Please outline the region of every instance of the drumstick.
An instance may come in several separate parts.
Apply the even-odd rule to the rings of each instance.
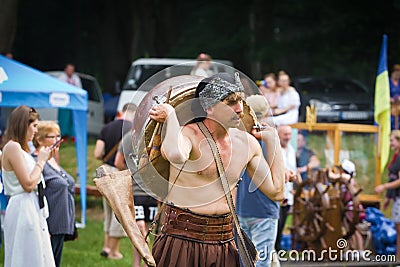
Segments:
[[[153,144],[155,136],[161,134],[161,127],[162,123],[158,122],[157,122],[151,138],[147,147],[147,150],[150,151],[153,146]],[[170,86],[168,91],[167,94],[166,99],[164,103],[169,103],[171,94],[172,92],[172,86]]]

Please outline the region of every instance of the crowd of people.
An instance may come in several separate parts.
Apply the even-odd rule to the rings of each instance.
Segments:
[[[290,75],[284,71],[266,74],[259,88],[259,94],[247,96],[239,74],[232,75],[225,73],[212,74],[210,70],[211,56],[201,53],[191,74],[204,77],[197,87],[195,93],[196,119],[181,127],[175,109],[172,105],[164,103],[154,105],[148,113],[149,119],[165,124],[161,154],[170,163],[169,180],[174,182],[169,189],[162,212],[160,233],[156,236],[152,249],[157,266],[240,266],[245,260],[240,243],[243,237],[239,227],[253,242],[261,260],[257,261],[257,266],[270,266],[274,260],[272,251],[281,249],[281,241],[287,218],[294,204],[293,191],[298,183],[307,178],[308,171],[320,168],[319,156],[307,147],[307,134],[297,131],[290,126],[298,121],[300,102],[299,93],[290,84]],[[56,122],[39,120],[39,115],[34,108],[19,106],[11,113],[1,157],[3,185],[8,202],[4,218],[4,230],[5,266],[22,266],[28,255],[31,266],[60,266],[64,242],[75,235],[74,178],[61,167],[58,158],[61,135],[60,128]],[[137,108],[134,104],[127,103],[117,118],[104,126],[96,142],[93,156],[116,172],[127,168],[125,155],[133,152],[123,151],[130,146],[133,117]],[[374,188],[377,194],[387,190],[388,201],[393,200],[393,216],[398,234],[397,245],[400,246],[400,203],[397,198],[399,194],[400,131],[394,130],[391,135],[390,144],[395,153],[388,167],[390,181]],[[127,236],[107,202],[103,198],[104,224],[104,240],[100,255],[109,259],[119,260],[124,257],[119,250],[120,239]],[[153,221],[158,208],[158,201],[143,190],[143,186],[134,181],[133,186],[136,222],[143,236],[147,235],[149,223]],[[250,106],[256,115],[260,127],[249,132],[237,130],[244,113],[244,101]],[[74,75],[74,64],[68,64],[61,79],[76,86],[80,85],[79,77]],[[133,267],[141,266],[140,255],[133,248]],[[393,80],[393,87],[398,86],[399,77]],[[235,202],[236,213],[230,202]],[[396,92],[393,88],[393,98],[395,102]]]
[[[5,192],[10,201],[8,205],[4,222],[5,236],[5,266],[10,266],[18,263],[20,253],[28,253],[28,245],[18,238],[19,234],[27,231],[26,219],[16,224],[10,222],[22,215],[37,218],[36,234],[40,233],[40,239],[32,237],[32,242],[36,242],[40,249],[39,253],[30,251],[37,266],[60,266],[64,240],[74,234],[75,228],[74,179],[58,163],[58,146],[52,147],[61,137],[60,128],[55,122],[39,121],[39,114],[33,109],[21,105],[12,113],[8,127],[8,136],[3,151],[3,172]],[[178,140],[174,133],[179,127],[174,118],[166,115],[174,112],[170,105],[156,105],[149,113],[150,118],[161,122],[169,120],[163,148],[163,155],[174,165],[179,166],[186,162],[185,157],[192,154],[197,158],[205,148],[199,148],[195,145],[201,141],[199,124],[203,124],[213,137],[223,156],[223,162],[230,159],[224,157],[230,153],[230,148],[241,149],[243,141],[250,136],[234,134],[231,145],[221,141],[232,135],[231,129],[236,127],[236,120],[226,119],[225,112],[232,112],[238,117],[243,111],[244,88],[239,79],[223,74],[213,75],[208,71],[211,59],[209,55],[201,53],[198,58],[198,62],[193,71],[193,75],[208,77],[197,89],[200,103],[206,113],[200,122],[187,125],[182,140]],[[282,206],[276,201],[283,198],[290,199],[287,192],[288,185],[296,175],[295,157],[288,162],[285,149],[278,153],[271,148],[282,141],[281,130],[269,129],[253,134],[260,142],[250,142],[250,151],[255,156],[225,169],[229,176],[239,177],[242,166],[248,166],[243,185],[251,179],[258,179],[259,187],[258,194],[269,201],[265,208],[265,225],[270,232],[267,248],[272,250],[275,245],[275,233],[278,233],[278,240],[282,229],[277,225],[282,225]],[[290,141],[291,128],[285,124],[293,123],[299,104],[299,98],[294,88],[289,86],[289,76],[282,71],[277,82],[273,74],[265,78],[272,78],[268,87],[260,88],[261,95],[253,96],[262,106],[260,122],[272,115],[281,122],[283,128],[288,129],[289,137],[284,140]],[[132,104],[126,104],[117,119],[104,126],[96,143],[94,157],[101,160],[115,171],[125,169],[123,147],[124,139],[129,140],[129,132],[136,106]],[[178,265],[192,259],[199,248],[189,249],[187,255],[173,253],[168,247],[172,244],[190,248],[194,243],[171,237],[170,232],[176,233],[175,227],[164,227],[162,235],[156,238],[153,249],[155,258],[166,266],[172,262]],[[194,207],[188,212],[180,208],[186,207],[185,200],[190,199],[177,189],[170,192],[168,201],[179,205],[169,205],[167,209],[169,213],[178,213],[197,217],[220,216],[223,223],[229,211],[224,199],[211,199],[211,205]],[[120,238],[127,236],[108,204],[103,200],[104,218],[104,243],[100,255],[112,259],[120,259],[124,256],[119,251]],[[154,212],[157,208],[157,201],[144,192],[139,185],[134,184],[136,219],[140,230],[146,236],[148,223],[154,219]],[[239,265],[239,259],[233,239],[233,231],[221,240],[210,235],[212,243],[224,241],[225,245],[209,245],[206,249],[214,254],[206,259],[211,262],[223,261],[230,266]],[[240,222],[250,236],[256,239],[254,229],[245,225],[252,225],[251,218],[258,216],[256,212],[248,214],[247,205],[253,206],[250,194],[238,194],[238,199],[247,199],[237,204]],[[178,171],[180,178],[176,183],[177,187],[189,185],[195,180],[207,182],[214,168],[201,170],[195,175],[172,168],[171,175],[176,175]],[[60,79],[76,86],[80,86],[79,76],[74,75],[74,64],[66,64],[65,73]],[[174,145],[174,143],[191,142],[190,149]],[[140,266],[140,258],[134,250],[134,266]],[[25,202],[29,202],[29,211],[17,208]],[[284,173],[282,168],[287,165],[292,165],[291,172]],[[23,160],[27,166],[21,164],[16,168],[15,159]],[[232,220],[222,225],[232,230]],[[283,186],[284,176],[288,180],[284,190]],[[262,243],[256,246],[265,246],[265,240],[258,240]],[[29,147],[30,140],[34,146],[33,152]],[[218,259],[222,253],[227,253],[225,258]],[[22,132],[27,132],[22,136],[12,136]],[[219,86],[223,91],[215,90],[215,86]],[[275,101],[271,107],[267,100]],[[18,251],[11,248],[22,246]],[[251,105],[252,96],[248,100]],[[15,129],[16,125],[22,129]],[[219,191],[218,186],[214,190]],[[290,202],[284,202],[290,206]]]
[[[4,266],[26,266],[28,257],[30,266],[61,266],[62,253],[65,241],[74,240],[78,237],[75,222],[75,180],[59,163],[59,147],[63,140],[61,134],[59,125],[53,121],[39,121],[40,115],[34,108],[23,105],[14,109],[9,116],[5,134],[0,134],[1,176],[1,208],[2,212],[1,223],[4,236]],[[74,85],[81,86],[80,81],[74,73],[74,68],[73,64],[67,64],[65,70],[65,82],[69,82],[70,77],[74,77]]]

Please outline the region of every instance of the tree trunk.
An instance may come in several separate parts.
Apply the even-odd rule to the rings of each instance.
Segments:
[[[12,48],[16,33],[17,27],[17,18],[18,0],[0,0],[0,53],[12,52]]]

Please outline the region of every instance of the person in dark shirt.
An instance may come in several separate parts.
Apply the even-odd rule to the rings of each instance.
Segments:
[[[249,176],[246,170],[238,186],[236,204],[236,209],[240,223],[244,231],[246,232],[253,242],[259,254],[260,259],[257,263],[257,267],[267,266],[271,266],[271,258],[270,256],[274,249],[277,235],[279,214],[279,202],[273,201],[258,189],[255,189],[256,187]],[[247,104],[252,108],[260,122],[265,122],[269,114],[269,105],[265,97],[261,95],[252,95],[246,99]],[[267,158],[266,143],[259,140],[260,145],[262,148],[264,156]]]
[[[307,148],[307,143],[305,137],[303,133],[299,132],[297,138],[297,145],[296,160],[298,172],[300,173],[302,180],[306,179],[308,170],[314,170],[320,167],[320,162],[318,158],[312,150]]]
[[[388,166],[389,176],[389,181],[375,187],[375,193],[381,193],[387,190],[387,200],[393,200],[394,202],[392,206],[392,219],[395,223],[397,236],[396,243],[397,248],[396,253],[396,258],[400,258],[400,189],[400,181],[399,177],[400,171],[400,130],[392,130],[390,137],[390,145],[391,149],[395,152],[393,156],[391,161]],[[388,206],[388,201],[385,202],[384,208]]]
[[[95,158],[102,160],[112,171],[118,171],[114,164],[116,152],[123,135],[124,134],[131,129],[133,117],[137,107],[132,103],[126,103],[122,109],[122,113],[118,115],[117,119],[105,125],[102,129],[99,137],[96,142],[94,153]],[[116,218],[114,213],[103,196],[104,226],[105,237],[101,255],[110,259],[120,259],[124,257],[119,251],[120,238],[127,236],[123,228]]]
[[[137,225],[139,229],[143,236],[147,235],[150,224],[153,221],[158,210],[158,205],[157,196],[151,195],[145,191],[146,185],[143,180],[139,177],[138,179],[134,178],[132,180],[134,201],[135,215]],[[120,170],[127,169],[127,165],[125,155],[134,155],[134,150],[132,144],[132,138],[131,136],[132,132],[127,132],[123,137],[118,149],[115,159],[115,166]],[[140,255],[134,246],[133,251],[133,267],[139,267],[141,260]],[[129,157],[127,160],[131,160]],[[135,170],[131,170],[131,172]]]

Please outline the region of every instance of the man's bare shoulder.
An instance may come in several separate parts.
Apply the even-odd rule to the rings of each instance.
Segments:
[[[236,128],[231,128],[229,131],[233,145],[236,146],[241,149],[245,149],[251,154],[256,152],[260,146],[255,137],[246,131],[241,130]]]
[[[230,128],[229,130],[229,134],[234,138],[239,138],[241,140],[245,141],[249,141],[253,143],[256,142],[256,138],[252,135],[246,131],[236,128]]]
[[[195,134],[200,131],[196,123],[191,123],[184,125],[182,128],[183,133],[186,134]]]
[[[185,137],[192,143],[196,143],[200,141],[199,140],[203,139],[204,137],[202,133],[196,123],[185,124],[181,129],[182,133],[182,135]]]

